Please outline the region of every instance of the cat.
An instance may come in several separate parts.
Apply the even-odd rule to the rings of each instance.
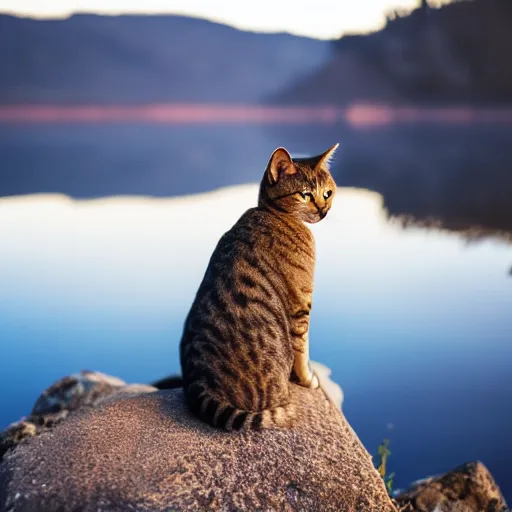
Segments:
[[[290,381],[313,390],[319,387],[318,377],[310,370],[308,331],[312,300],[315,251],[313,235],[304,223],[315,223],[327,216],[337,187],[329,171],[329,164],[337,148],[337,144],[322,154],[309,158],[292,158],[287,150],[281,147],[272,153],[260,185],[257,207],[247,210],[232,228],[222,236],[213,253],[184,325],[180,346],[180,358],[186,402],[194,414],[212,426],[228,430],[267,428],[271,426],[286,427],[292,425],[297,415],[296,407],[289,399]]]

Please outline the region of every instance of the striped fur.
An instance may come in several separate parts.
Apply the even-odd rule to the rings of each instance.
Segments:
[[[308,334],[315,260],[314,239],[304,222],[317,222],[325,217],[331,205],[335,190],[335,184],[326,165],[336,147],[317,157],[292,160],[285,148],[278,148],[272,155],[261,183],[257,207],[248,210],[228,232],[224,234],[213,253],[185,323],[180,346],[180,356],[186,400],[193,413],[212,426],[229,430],[291,425],[298,412],[289,397],[289,384],[291,380],[308,387],[316,387],[319,383],[308,367]]]

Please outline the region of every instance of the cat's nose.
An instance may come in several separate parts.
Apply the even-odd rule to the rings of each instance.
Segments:
[[[325,218],[328,212],[328,208],[322,208],[324,209],[319,209],[319,215],[321,219]]]
[[[317,207],[321,210],[324,210],[326,206],[326,202],[325,199],[321,196],[320,196],[316,198],[316,203]]]

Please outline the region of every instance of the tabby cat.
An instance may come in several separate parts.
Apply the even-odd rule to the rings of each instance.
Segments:
[[[329,171],[329,164],[338,144],[322,154],[311,158],[292,158],[285,148],[278,148],[272,154],[260,185],[258,206],[245,212],[234,226],[223,235],[214,251],[185,323],[180,346],[180,355],[186,401],[193,412],[210,425],[228,430],[291,425],[297,414],[289,395],[290,381],[309,388],[318,388],[318,377],[310,370],[308,332],[312,300],[315,253],[313,235],[303,222],[315,223],[323,219],[331,207],[336,185]]]

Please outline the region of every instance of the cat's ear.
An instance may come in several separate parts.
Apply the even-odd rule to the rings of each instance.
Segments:
[[[296,168],[288,151],[282,147],[278,147],[273,153],[268,163],[266,173],[267,171],[268,178],[271,184],[276,184],[283,175],[291,175],[296,173]]]
[[[329,170],[331,162],[338,147],[339,147],[339,143],[337,143],[329,149],[324,153],[315,158],[316,162],[315,169],[323,168]]]

